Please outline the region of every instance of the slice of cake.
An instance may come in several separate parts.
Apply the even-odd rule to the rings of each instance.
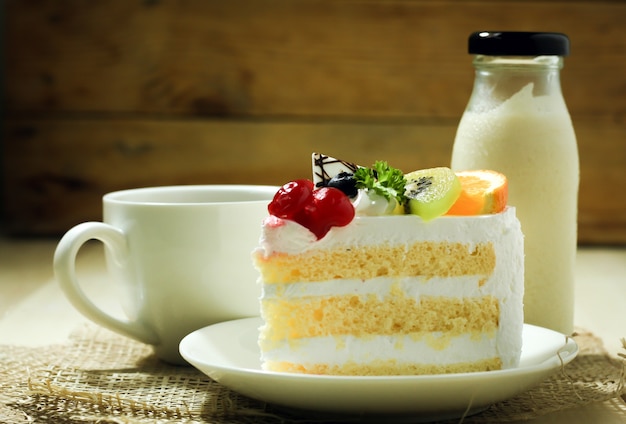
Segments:
[[[470,216],[444,216],[465,190],[450,169],[423,170],[404,175],[380,161],[371,169],[314,154],[314,181],[298,180],[282,186],[269,207],[271,215],[264,221],[260,246],[253,254],[262,285],[261,314],[264,321],[259,338],[263,368],[272,371],[341,375],[412,375],[496,370],[518,366],[521,350],[523,319],[523,236],[513,207],[504,205],[493,213]]]

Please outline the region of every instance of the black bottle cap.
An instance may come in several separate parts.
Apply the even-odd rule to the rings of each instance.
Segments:
[[[569,53],[570,44],[568,36],[562,33],[546,32],[481,31],[472,33],[468,40],[468,52],[471,54],[479,54],[493,56],[535,56],[548,55],[567,56]]]

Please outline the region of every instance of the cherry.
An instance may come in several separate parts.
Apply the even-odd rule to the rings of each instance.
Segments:
[[[314,185],[312,181],[304,179],[300,179],[288,183],[284,185],[278,190],[268,208],[269,213],[280,218],[291,219],[295,218],[296,214],[309,202],[313,191]]]
[[[355,210],[348,196],[339,189],[332,187],[325,187],[315,190],[313,182],[309,180],[295,180],[284,185],[278,190],[268,208],[270,214],[279,218],[292,220],[302,225],[315,234],[318,239],[324,237],[333,226],[344,226],[351,222],[355,215]]]
[[[313,192],[312,197],[312,202],[306,205],[304,209],[304,213],[300,218],[300,223],[306,227],[315,234],[318,239],[324,237],[333,226],[344,226],[350,223],[356,214],[353,206],[348,197],[341,190],[331,187],[324,187]]]

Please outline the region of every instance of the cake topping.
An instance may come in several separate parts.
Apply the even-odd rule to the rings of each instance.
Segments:
[[[321,187],[328,186],[329,181],[335,176],[339,175],[341,173],[354,174],[359,167],[358,165],[318,153],[313,153],[312,155],[313,181],[316,187]]]
[[[314,186],[310,180],[302,179],[289,182],[281,187],[275,195],[272,202],[268,205],[268,210],[270,214],[278,217],[297,221],[296,217],[301,213],[308,202],[312,194]]]
[[[304,179],[292,181],[281,187],[268,207],[270,214],[278,218],[293,221],[307,228],[320,240],[333,226],[341,227],[349,224],[357,214],[373,216],[397,214],[415,214],[428,221],[445,214],[452,215],[472,215],[498,213],[505,209],[508,189],[506,177],[494,171],[466,171],[456,173],[446,166],[414,171],[407,174],[383,161],[376,161],[371,169],[318,153],[314,153],[312,157],[313,181]]]
[[[456,175],[450,168],[442,167],[425,169],[412,172],[406,175],[407,181],[405,195],[409,199],[406,209],[411,213],[419,216],[428,221],[446,213],[456,201],[459,197],[462,189],[459,179]]]
[[[377,161],[374,165],[373,169],[361,167],[355,171],[356,186],[360,189],[372,190],[389,201],[394,198],[401,205],[405,200],[405,193],[406,179],[402,172],[398,169],[389,166],[387,162],[381,161]]]
[[[341,172],[334,176],[328,181],[327,186],[336,188],[344,192],[347,196],[351,198],[355,198],[358,194],[357,182],[353,173],[346,172]]]
[[[470,171],[461,171],[456,173],[461,183],[462,191],[458,199],[447,213],[449,215],[473,215],[498,213],[504,210],[507,204],[508,198],[508,180],[504,175],[498,172],[490,170],[472,170]]]
[[[296,180],[286,184],[278,190],[268,208],[269,213],[279,218],[292,220],[306,227],[320,240],[334,226],[344,226],[351,222],[355,214],[355,210],[350,200],[341,190],[331,187],[324,187],[314,190],[314,183],[309,180]]]
[[[341,227],[350,223],[353,219],[355,215],[355,209],[347,196],[338,189],[330,187],[324,187],[313,191],[311,198],[311,203],[304,208],[305,213],[301,223],[315,234],[319,240],[333,227]]]

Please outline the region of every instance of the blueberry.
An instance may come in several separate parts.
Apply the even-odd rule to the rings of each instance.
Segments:
[[[336,188],[340,190],[350,198],[354,198],[358,193],[356,186],[356,181],[354,177],[354,174],[346,172],[341,172],[333,177],[328,181],[327,186]]]

